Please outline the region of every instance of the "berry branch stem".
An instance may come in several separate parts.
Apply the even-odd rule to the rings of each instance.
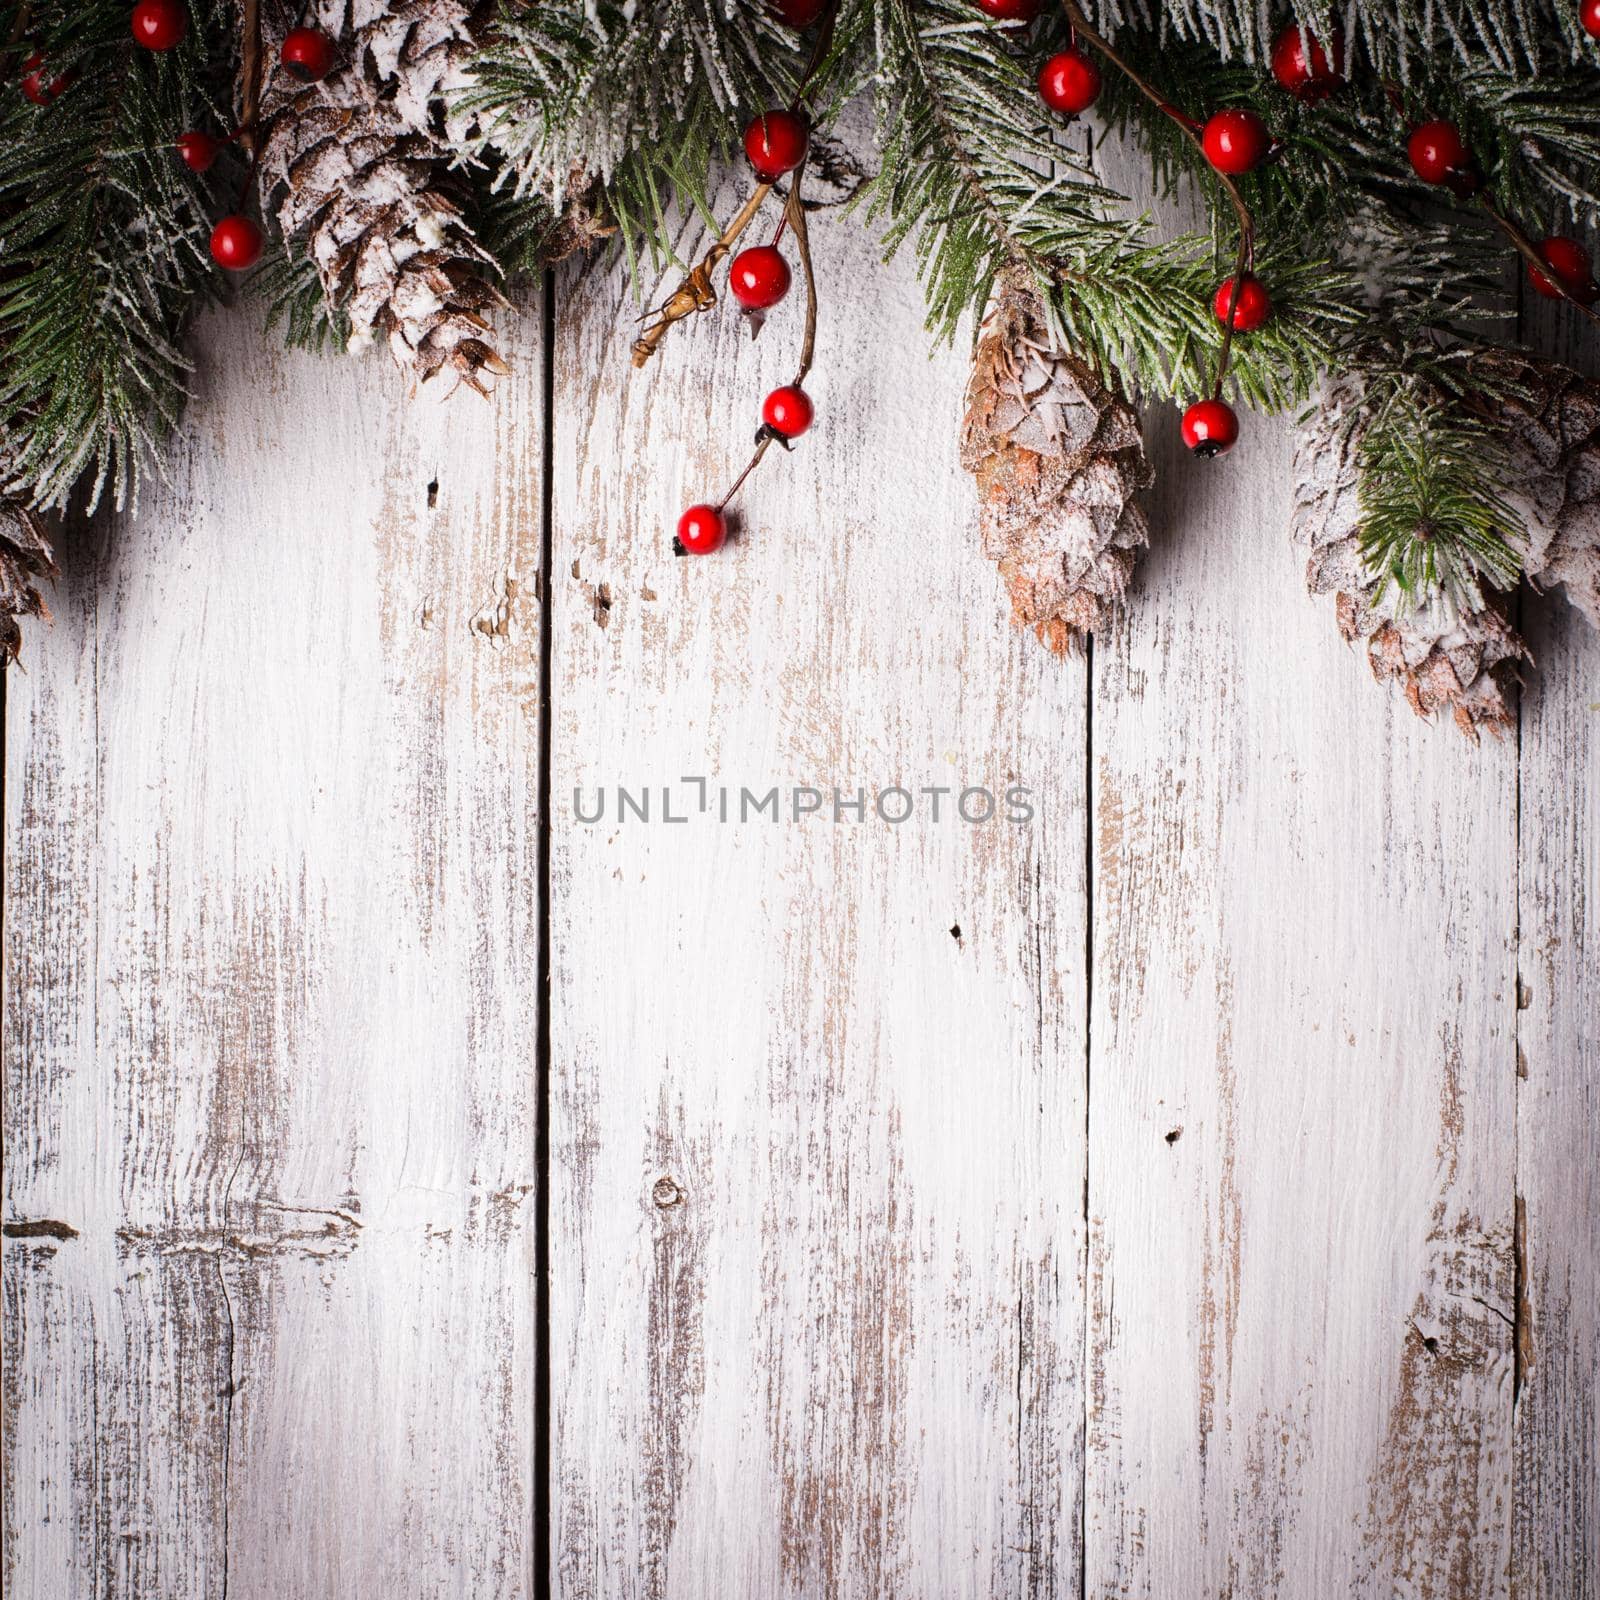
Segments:
[[[1480,188],[1477,198],[1485,211],[1511,242],[1514,248],[1545,283],[1549,285],[1560,299],[1575,307],[1592,321],[1600,323],[1600,313],[1570,292],[1561,275],[1546,262],[1523,229],[1503,212],[1486,190]]]
[[[16,9],[7,36],[4,54],[7,57],[16,52],[30,20],[31,6],[28,0],[24,0]]]
[[[798,113],[801,109],[807,90],[826,58],[832,43],[840,0],[830,0],[819,21],[818,32],[807,64],[797,86],[789,110]]]
[[[803,164],[794,172],[785,206],[784,216],[793,235],[805,282],[806,310],[800,357],[793,383],[794,387],[802,387],[814,357],[818,307],[818,297],[809,240],[807,220],[801,196]],[[752,457],[716,506],[719,513],[725,509],[763,458],[773,441],[781,436],[768,426],[763,425]]]
[[[1163,114],[1172,120],[1203,158],[1207,159],[1198,124],[1158,92],[1092,26],[1075,0],[1060,0],[1063,13],[1073,33],[1080,34],[1109,61]],[[1239,245],[1211,398],[1220,398],[1230,357],[1235,316],[1244,280],[1253,259],[1254,220],[1231,176],[1212,167],[1213,174],[1225,192],[1235,214],[1239,229]]]
[[[1522,256],[1532,270],[1546,282],[1557,297],[1576,307],[1593,321],[1600,322],[1600,315],[1570,292],[1558,273],[1550,269],[1525,231],[1501,210],[1486,188],[1480,186],[1475,189],[1475,197],[1496,226],[1505,234],[1518,254]],[[1404,126],[1409,121],[1404,94],[1399,84],[1386,78],[1382,85],[1386,98]],[[1474,165],[1471,169],[1471,182],[1481,186],[1483,178]],[[1456,189],[1458,198],[1466,198],[1465,191]]]
[[[260,0],[243,0],[241,22],[241,121],[238,138],[253,162],[257,153],[259,116],[263,75],[263,51]]]
[[[639,369],[646,364],[672,325],[688,316],[708,310],[718,302],[710,277],[756,216],[774,186],[772,182],[763,182],[758,185],[709,250],[680,283],[659,310],[654,320],[632,344],[632,364]]]

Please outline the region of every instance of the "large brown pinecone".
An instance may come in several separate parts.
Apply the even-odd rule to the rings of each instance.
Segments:
[[[1309,550],[1306,583],[1312,595],[1335,594],[1338,626],[1346,641],[1365,640],[1372,671],[1379,680],[1395,680],[1419,716],[1449,709],[1461,730],[1475,740],[1483,728],[1499,736],[1510,726],[1517,664],[1529,654],[1493,595],[1486,595],[1481,609],[1460,610],[1441,600],[1427,607],[1407,608],[1397,587],[1370,576],[1359,547],[1362,523],[1357,462],[1361,429],[1350,425],[1350,409],[1361,404],[1363,387],[1359,379],[1347,376],[1325,386],[1317,412],[1298,436],[1294,460],[1295,492],[1293,534]]]
[[[1507,392],[1501,405],[1502,437],[1511,450],[1513,473],[1506,497],[1524,524],[1523,567],[1535,585],[1559,584],[1592,625],[1600,629],[1600,384],[1556,363],[1498,351],[1474,359],[1473,370],[1493,379],[1495,392]]]
[[[17,500],[0,497],[0,667],[17,658],[21,648],[20,617],[31,615],[49,619],[50,611],[34,580],[41,577],[56,578],[58,571],[42,517]]]
[[[1132,497],[1152,481],[1137,413],[1125,399],[1102,382],[1090,365],[1061,347],[1051,336],[1039,298],[1021,283],[1003,284],[977,343],[961,440],[961,461],[978,481],[982,543],[1006,582],[1016,624],[1031,627],[1052,652],[1063,654],[1106,621],[1127,588],[1139,550],[1148,543],[1148,522]]]
[[[449,135],[458,138],[466,131],[452,97],[465,80],[474,37],[493,16],[493,6],[421,0],[386,5],[367,0],[323,0],[305,20],[329,32],[339,46],[340,64],[322,82],[303,84],[274,66],[261,112],[265,133],[260,165],[264,207],[274,208],[285,237],[309,251],[330,301],[342,305],[350,320],[353,350],[384,336],[398,362],[446,393],[462,382],[485,394],[508,368],[491,344],[485,313],[507,304],[493,283],[494,263],[475,238],[451,192]],[[264,59],[275,64],[282,37],[300,14],[280,6],[265,26]]]

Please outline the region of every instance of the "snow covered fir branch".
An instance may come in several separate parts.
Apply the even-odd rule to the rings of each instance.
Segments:
[[[1449,709],[1468,731],[1506,726],[1509,681],[1523,655],[1506,607],[1521,578],[1560,585],[1600,623],[1600,409],[1595,386],[1517,347],[1518,307],[1546,297],[1583,337],[1595,331],[1592,243],[1600,207],[1600,0],[1290,0],[1275,10],[1248,0],[419,0],[136,0],[8,7],[0,115],[0,340],[5,502],[20,540],[0,543],[7,610],[34,609],[51,558],[43,514],[129,503],[182,418],[188,324],[208,301],[235,300],[296,343],[356,353],[380,343],[418,389],[491,391],[507,369],[498,341],[516,280],[574,252],[617,252],[644,298],[676,280],[634,356],[728,296],[759,316],[786,293],[798,257],[808,304],[799,378],[769,399],[756,456],[727,495],[679,528],[681,549],[716,549],[732,496],[772,443],[793,444],[812,416],[802,380],[820,348],[805,204],[824,136],[849,102],[873,106],[872,174],[838,225],[870,228],[886,254],[912,252],[926,291],[930,337],[974,341],[973,381],[961,452],[978,477],[984,547],[1001,567],[1016,617],[1061,651],[1113,617],[1149,531],[1135,502],[1149,478],[1137,408],[1175,402],[1196,455],[1225,454],[1250,432],[1240,411],[1288,412],[1301,419],[1294,532],[1310,552],[1310,588],[1338,595],[1340,624],[1421,710]],[[1129,197],[1152,191],[1186,200],[1196,224],[1178,231]],[[728,168],[748,173],[746,205],[720,216],[712,200]]]

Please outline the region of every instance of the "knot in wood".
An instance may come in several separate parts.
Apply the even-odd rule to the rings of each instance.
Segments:
[[[671,1176],[662,1176],[653,1184],[652,1197],[655,1205],[660,1209],[668,1209],[680,1204],[684,1196],[684,1192]]]

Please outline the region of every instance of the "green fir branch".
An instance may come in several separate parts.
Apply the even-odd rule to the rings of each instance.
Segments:
[[[556,208],[599,179],[631,261],[646,253],[656,263],[674,258],[672,235],[685,207],[709,216],[709,173],[713,160],[734,150],[743,122],[758,110],[786,101],[803,65],[803,43],[755,0],[642,0],[628,6],[612,0],[546,0],[536,7],[505,7],[475,65],[474,82],[461,96],[461,108],[477,118],[471,154],[491,162],[498,185]]]
[[[1210,304],[1218,284],[1231,270],[1232,242],[1199,233],[1158,240],[1148,219],[1100,181],[1087,160],[1063,144],[1039,101],[1030,73],[1031,54],[1018,52],[1007,33],[976,19],[962,0],[879,0],[880,171],[870,192],[870,217],[887,219],[883,242],[889,254],[911,239],[927,290],[930,328],[950,337],[964,315],[982,308],[1002,270],[1023,273],[1044,293],[1069,344],[1148,395],[1196,397],[1210,386],[1222,332]],[[1258,265],[1274,265],[1276,314],[1265,328],[1234,339],[1229,374],[1232,390],[1264,410],[1281,410],[1307,393],[1340,328],[1354,322],[1348,275],[1324,262],[1294,258],[1270,246]]]
[[[1510,461],[1495,421],[1498,398],[1493,384],[1467,346],[1446,350],[1394,337],[1360,351],[1366,382],[1362,403],[1345,422],[1358,431],[1358,490],[1362,511],[1361,546],[1363,560],[1381,595],[1392,582],[1410,607],[1426,606],[1439,596],[1462,611],[1483,609],[1483,584],[1503,592],[1514,587],[1521,571],[1517,549],[1524,531],[1505,494]]]
[[[189,35],[177,49],[156,55],[132,43],[126,5],[102,2],[94,5],[33,7],[16,54],[44,53],[50,76],[70,75],[65,90],[47,105],[34,106],[10,83],[0,102],[0,447],[4,452],[4,490],[41,509],[64,506],[82,478],[91,508],[108,489],[119,507],[135,492],[160,440],[175,425],[186,398],[189,364],[182,351],[182,334],[195,302],[213,291],[219,278],[207,254],[208,206],[203,188],[173,153],[176,135],[188,127],[219,125],[210,85],[230,47],[230,28],[222,6],[192,4]]]

